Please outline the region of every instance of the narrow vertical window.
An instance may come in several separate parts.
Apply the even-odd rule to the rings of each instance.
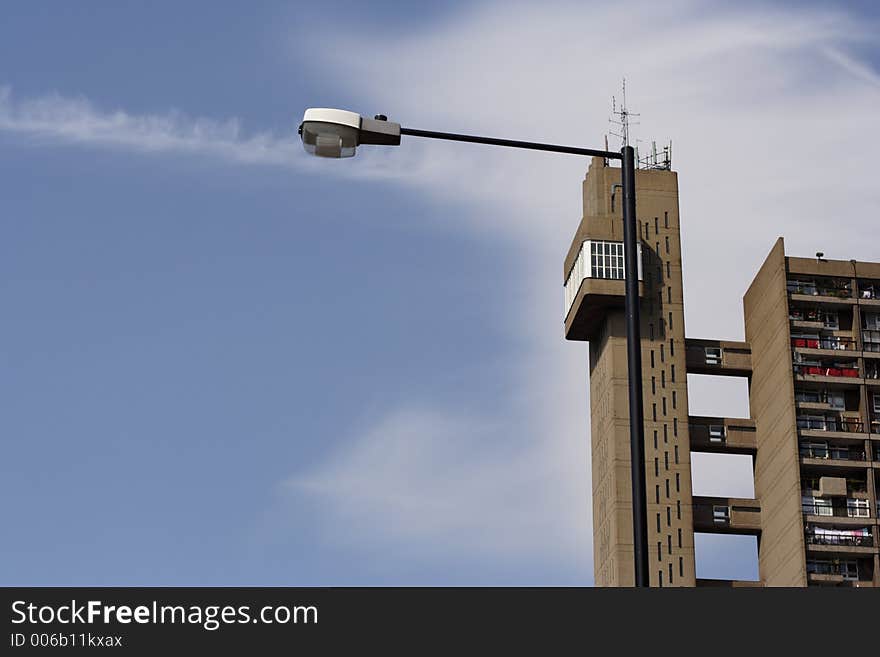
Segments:
[[[665,362],[665,347],[662,343],[660,346],[660,360],[661,362]]]
[[[667,546],[668,554],[672,555],[672,537],[671,535],[667,535]]]
[[[669,467],[669,452],[665,450],[664,455],[664,467],[667,471]]]
[[[665,388],[666,384],[665,379],[665,370],[661,370],[661,387]]]
[[[668,255],[670,252],[670,245],[669,238],[667,235],[665,239],[666,254]]]
[[[667,506],[666,509],[667,522],[667,526],[671,526],[671,507]]]
[[[669,260],[667,260],[666,265],[666,270],[667,278],[671,278],[671,264]]]
[[[672,356],[674,356],[674,341],[671,337],[669,340],[670,354]]]
[[[675,383],[675,366],[673,363],[670,367],[670,378],[671,382]]]
[[[680,473],[676,473],[675,477],[676,483],[676,492],[679,493],[680,491]]]
[[[659,459],[655,457],[654,461],[655,469],[654,467],[655,472],[655,476],[659,476]]]
[[[655,495],[656,503],[659,504],[660,502],[660,486],[656,484],[655,489]]]
[[[656,520],[657,532],[659,533],[661,530],[661,514],[657,512],[656,516]]]
[[[676,438],[678,435],[678,419],[674,417],[673,422],[673,434]]]
[[[659,587],[663,588],[663,572],[661,569],[659,572],[658,570],[659,582]]]
[[[656,379],[653,375],[651,378],[651,389],[652,395],[656,395]]]
[[[668,565],[669,579],[669,583],[672,584],[673,582],[673,568],[672,563],[669,563]]]
[[[656,403],[652,403],[652,420],[656,422],[657,420],[657,407]]]
[[[675,409],[677,408],[677,398],[676,391],[672,391],[672,408]]]
[[[677,500],[676,504],[677,512],[677,519],[681,521],[681,501]]]
[[[678,543],[678,547],[682,549],[682,529],[678,527],[677,533]]]
[[[663,425],[664,443],[668,443],[668,425],[664,423]]]
[[[674,447],[674,460],[675,464],[679,464],[679,448],[676,444]]]
[[[653,430],[654,450],[658,449],[658,434],[657,430]]]
[[[673,316],[671,312],[669,312],[668,315],[668,326],[670,330],[670,332],[673,328]]]
[[[655,233],[659,233],[659,222],[658,217],[655,217],[654,220],[655,229]]]
[[[666,497],[669,498],[670,496],[670,480],[667,478],[665,481],[665,485]],[[659,485],[657,487],[659,490]]]
[[[667,286],[667,302],[671,304],[671,300],[672,290],[671,286]]]
[[[667,409],[666,396],[662,397],[662,412],[663,416],[667,416]]]
[[[683,558],[679,556],[678,562],[679,560],[679,576],[683,578],[684,577],[683,566]]]
[[[657,546],[657,551],[658,561],[662,561],[662,543],[658,541]]]
[[[664,211],[664,224],[665,228],[669,228],[668,213],[668,211]]]
[[[650,366],[653,368],[655,365],[654,354],[654,350],[651,350],[650,353]]]

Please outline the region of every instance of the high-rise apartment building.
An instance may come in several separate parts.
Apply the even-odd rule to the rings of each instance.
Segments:
[[[744,296],[745,342],[687,338],[684,324],[677,174],[666,167],[636,171],[640,248],[641,345],[642,349],[648,527],[651,586],[740,585],[793,586],[819,585],[880,586],[880,508],[877,494],[880,487],[880,263],[788,257],[779,238]],[[633,550],[621,207],[620,170],[594,157],[583,185],[584,214],[564,263],[566,339],[589,342],[595,582],[602,587],[633,585]],[[695,571],[694,532],[757,535],[759,582],[697,580]],[[691,494],[691,452],[743,454],[753,457],[755,499],[711,498]],[[688,412],[687,373],[742,377],[748,380],[750,418],[696,417]]]

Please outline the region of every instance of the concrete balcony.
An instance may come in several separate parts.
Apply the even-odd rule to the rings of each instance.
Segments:
[[[625,303],[625,285],[623,263],[623,243],[604,240],[584,240],[581,245],[564,285],[564,326],[565,338],[569,340],[588,341],[594,338],[604,319],[610,311],[623,310]],[[644,297],[644,285],[642,281],[642,247],[638,244],[639,280],[639,298]],[[610,248],[614,249],[613,255],[597,256],[602,266],[593,264],[593,251],[598,249],[605,253]],[[613,264],[605,267],[605,261]]]
[[[694,531],[708,533],[759,535],[761,531],[761,511],[759,501],[755,499],[737,498],[709,497],[694,496],[693,501],[693,513]]]
[[[751,356],[751,349],[748,343],[742,342],[686,338],[686,365],[688,373],[699,374],[748,377],[752,373]]]
[[[756,432],[754,420],[747,418],[726,418],[703,416],[689,416],[690,451],[700,452],[755,455],[757,447],[756,442]]]

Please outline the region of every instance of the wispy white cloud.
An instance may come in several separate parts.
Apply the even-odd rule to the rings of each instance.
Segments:
[[[294,135],[281,137],[267,133],[244,134],[238,119],[221,121],[205,118],[194,118],[172,111],[162,115],[136,115],[121,110],[109,111],[101,110],[85,98],[70,98],[55,94],[32,98],[17,99],[9,86],[0,86],[0,130],[44,141],[112,147],[147,153],[186,153],[206,155],[237,163],[282,166],[292,166],[299,161],[299,144]]]

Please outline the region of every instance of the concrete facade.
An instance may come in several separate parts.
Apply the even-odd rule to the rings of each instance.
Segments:
[[[684,324],[677,174],[672,170],[649,169],[636,171],[637,211],[641,249],[640,291],[650,572],[651,586],[880,586],[880,530],[875,482],[880,480],[880,264],[787,257],[780,237],[744,296],[745,342],[687,338]],[[623,271],[620,169],[594,157],[583,185],[583,216],[564,262],[566,339],[589,342],[594,568],[596,586],[632,586],[633,582],[633,548]],[[758,536],[760,582],[699,581],[695,575],[694,531]],[[745,454],[753,457],[756,499],[698,497],[691,494],[691,452]],[[743,377],[749,382],[750,418],[725,418],[688,415],[687,373]]]

